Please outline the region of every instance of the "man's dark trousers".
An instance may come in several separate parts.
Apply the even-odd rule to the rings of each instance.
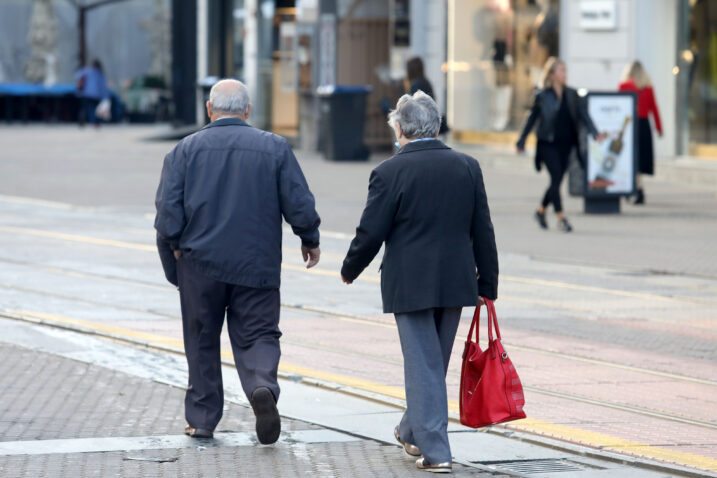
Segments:
[[[216,281],[204,275],[189,259],[182,257],[176,262],[183,324],[184,346],[189,368],[189,382],[185,400],[185,410],[187,422],[191,427],[214,430],[222,416],[223,406],[223,387],[221,371],[220,336],[226,312],[228,330],[236,366],[244,392],[249,399],[257,387],[269,387],[277,401],[279,396],[277,372],[280,355],[279,341],[281,333],[278,327],[280,310],[279,289],[257,289]]]

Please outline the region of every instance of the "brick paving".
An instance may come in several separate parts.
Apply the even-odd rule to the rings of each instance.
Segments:
[[[0,404],[0,442],[98,437],[132,437],[182,433],[185,423],[183,417],[183,390],[120,372],[0,342],[0,388],[3,392]],[[307,443],[281,441],[274,446],[204,447],[201,442],[190,448],[91,453],[52,453],[36,455],[0,455],[0,474],[3,478],[110,477],[248,477],[261,476],[392,477],[425,476],[399,448],[368,440],[358,440],[349,442]],[[253,431],[254,421],[250,408],[228,403],[218,431]],[[312,430],[320,427],[295,420],[282,419],[283,430]],[[456,465],[453,473],[457,476],[497,476]]]

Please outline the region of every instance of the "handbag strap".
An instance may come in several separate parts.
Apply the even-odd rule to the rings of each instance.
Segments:
[[[474,314],[472,322],[467,336],[466,345],[468,345],[472,340],[474,330],[475,328],[476,344],[479,340],[479,334],[480,312],[480,305],[477,305]]]
[[[500,331],[497,319],[497,315],[495,310],[494,301],[486,299],[486,303],[488,312],[489,328],[489,333],[492,331],[490,326],[491,322],[495,329],[496,335],[496,340],[502,340]],[[492,341],[492,337],[490,337],[491,343]]]
[[[486,299],[485,300],[488,318],[488,333],[489,343],[493,342],[493,327],[495,327],[496,336],[500,341],[501,336],[497,320],[494,303],[492,300]],[[474,315],[467,338],[467,344],[472,340],[474,330],[475,328],[475,342],[479,342],[480,314],[481,305],[477,305],[475,309]]]

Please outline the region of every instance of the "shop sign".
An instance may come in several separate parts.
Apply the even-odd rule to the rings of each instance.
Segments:
[[[598,131],[606,133],[608,137],[599,142],[592,138],[588,139],[585,195],[589,197],[630,195],[634,193],[635,183],[635,168],[637,156],[636,113],[636,95],[632,93],[590,93],[587,97],[588,112]]]
[[[319,15],[319,0],[296,0],[296,9],[297,21],[304,23],[316,23],[318,19]]]
[[[615,0],[586,0],[580,2],[580,27],[584,30],[600,30],[605,31],[616,30],[618,26],[617,17],[617,4]]]

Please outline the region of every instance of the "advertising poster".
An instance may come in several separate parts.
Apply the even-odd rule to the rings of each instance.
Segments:
[[[631,195],[634,191],[636,148],[635,122],[636,100],[635,95],[628,93],[598,93],[588,95],[587,100],[588,112],[599,132],[607,133],[607,137],[601,141],[597,141],[591,137],[588,139],[587,178],[587,194],[591,196],[610,195]]]

